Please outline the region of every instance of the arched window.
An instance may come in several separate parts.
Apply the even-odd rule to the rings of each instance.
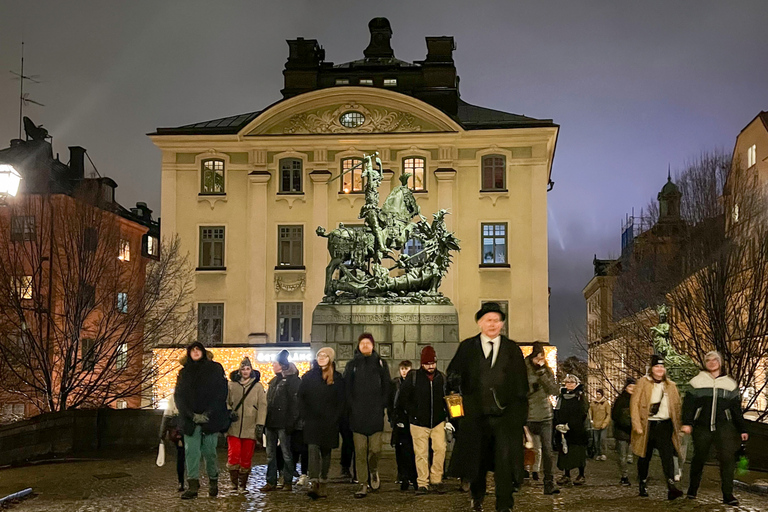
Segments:
[[[224,183],[224,161],[220,159],[210,159],[202,161],[201,178],[201,194],[225,194]]]
[[[358,158],[346,158],[341,161],[341,171],[344,175],[341,181],[342,192],[347,193],[358,193],[363,191],[362,164],[362,160]],[[354,168],[354,170],[349,170]]]
[[[280,193],[302,193],[302,160],[297,158],[285,158],[280,160]]]
[[[426,162],[424,158],[418,157],[408,157],[403,160],[403,173],[407,173],[411,175],[408,180],[408,185],[411,190],[416,191],[426,191],[426,177],[425,170]]]
[[[506,190],[506,182],[505,178],[506,172],[506,166],[505,157],[501,155],[487,155],[482,158],[482,191]]]

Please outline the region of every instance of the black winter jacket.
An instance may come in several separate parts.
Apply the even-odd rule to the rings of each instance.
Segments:
[[[390,376],[387,364],[378,355],[374,350],[371,356],[364,356],[356,349],[354,358],[347,363],[344,374],[344,378],[349,414],[350,426],[353,432],[368,435],[384,431],[384,414],[387,407],[390,395]]]
[[[744,421],[741,405],[741,398],[738,386],[735,380],[725,374],[714,380],[708,372],[703,371],[690,381],[691,390],[687,392],[684,399],[682,421],[683,425],[690,425],[696,427],[703,427],[713,431],[726,422],[731,422],[739,433],[746,433],[746,425]]]
[[[345,400],[345,394],[344,383],[342,375],[334,369],[333,384],[328,385],[322,377],[322,368],[315,366],[301,378],[301,384],[299,390],[299,402],[304,422],[304,443],[317,445],[323,450],[336,448],[339,444],[339,423],[344,410]]]
[[[444,374],[435,369],[434,377],[431,381],[425,369],[421,368],[412,370],[406,376],[400,387],[396,406],[396,410],[406,414],[410,424],[422,427],[433,428],[447,419],[447,413],[444,398],[446,394],[446,380]]]
[[[631,439],[632,425],[630,410],[630,404],[631,394],[625,390],[617,398],[613,406],[611,415],[614,425],[614,437],[618,440],[628,441]]]
[[[228,385],[222,365],[212,360],[212,354],[208,351],[202,360],[196,361],[183,357],[181,361],[182,367],[178,375],[174,395],[175,404],[178,410],[182,428],[185,435],[193,435],[196,426],[193,420],[194,414],[208,414],[208,422],[201,424],[203,433],[213,433],[226,431],[229,426],[229,414],[227,408]]]
[[[562,388],[555,407],[553,420],[553,435],[555,446],[559,449],[561,442],[561,434],[554,429],[558,424],[567,424],[570,430],[564,435],[568,444],[587,446],[589,439],[589,434],[585,424],[589,410],[589,402],[584,391],[583,385],[579,384],[573,391],[569,391],[565,388]]]
[[[298,401],[298,394],[301,381],[298,375],[298,370],[292,362],[289,367],[280,374],[276,375],[268,384],[267,401],[267,410],[266,427],[274,429],[285,429],[289,431],[294,431],[298,427],[300,411]]]

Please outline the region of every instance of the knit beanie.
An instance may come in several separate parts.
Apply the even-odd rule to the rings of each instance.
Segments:
[[[253,367],[249,358],[248,357],[244,357],[244,358],[241,362],[239,367],[241,370],[246,367],[253,368]]]
[[[289,354],[288,350],[283,350],[278,353],[278,354],[276,358],[277,362],[283,367],[285,368],[289,366],[290,362],[289,361]]]
[[[545,352],[544,347],[544,343],[538,341],[533,343],[532,347],[532,351],[530,355],[531,359],[539,355],[540,354],[544,354]]]
[[[335,360],[335,352],[333,348],[329,347],[324,347],[320,349],[319,349],[316,357],[320,357],[320,354],[325,354],[329,359],[329,364],[332,364]]]
[[[664,365],[664,360],[663,356],[657,354],[653,354],[651,357],[651,361],[650,366],[651,367],[658,365]]]
[[[420,364],[436,363],[436,353],[433,347],[428,345],[422,349],[421,353]]]
[[[375,340],[372,334],[370,333],[365,332],[358,336],[358,346],[359,348],[359,343],[364,339],[369,339],[372,344],[375,348]]]

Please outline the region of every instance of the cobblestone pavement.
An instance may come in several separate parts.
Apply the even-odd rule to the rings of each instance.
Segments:
[[[353,499],[355,486],[335,479],[329,487],[329,498],[313,502],[299,489],[262,494],[257,489],[264,484],[266,466],[263,452],[257,454],[247,493],[233,494],[226,473],[221,474],[221,494],[216,498],[207,498],[207,488],[203,487],[200,498],[190,501],[181,501],[176,493],[175,463],[172,457],[162,469],[154,465],[154,452],[126,455],[119,460],[103,460],[72,462],[0,470],[0,497],[30,486],[34,488],[35,496],[12,506],[14,512],[62,511],[85,512],[108,511],[120,512],[143,511],[230,512],[268,511],[293,512],[367,510],[372,512],[387,511],[469,511],[469,496],[459,492],[456,480],[449,481],[449,492],[443,495],[415,496],[414,491],[401,492],[394,482],[394,459],[386,456],[381,462],[382,488],[363,499]],[[564,488],[561,494],[554,496],[543,496],[541,482],[527,483],[516,497],[515,511],[608,512],[639,511],[708,511],[768,511],[768,496],[739,491],[740,507],[722,505],[716,468],[708,467],[703,486],[696,501],[681,499],[667,503],[657,460],[652,467],[651,498],[638,498],[636,487],[619,487],[615,462],[609,460],[605,462],[590,461],[587,468],[587,486]],[[494,496],[486,497],[485,510],[494,511]],[[222,452],[220,466],[224,468],[224,456]],[[339,471],[335,461],[331,471]]]

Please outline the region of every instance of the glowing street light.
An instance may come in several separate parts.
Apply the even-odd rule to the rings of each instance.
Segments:
[[[12,165],[4,164],[0,164],[0,200],[5,200],[8,196],[15,197],[18,191],[21,178],[21,176]]]

